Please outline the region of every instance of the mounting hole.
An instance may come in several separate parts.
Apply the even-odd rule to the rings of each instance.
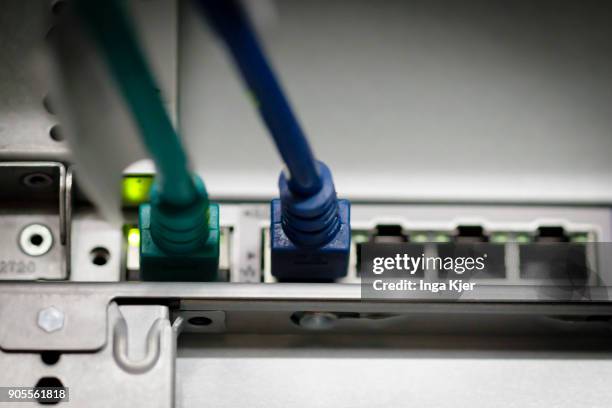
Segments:
[[[56,377],[43,377],[36,383],[35,388],[44,388],[42,389],[51,388],[65,388],[62,382]],[[36,398],[37,402],[42,405],[51,405],[58,404],[62,399],[56,394],[51,396],[51,398],[46,398],[45,393],[40,393],[41,395]]]
[[[66,7],[66,1],[62,0],[58,0],[53,3],[51,7],[51,11],[54,15],[58,16],[62,14],[64,11]]]
[[[90,251],[90,257],[91,261],[94,265],[101,266],[105,265],[108,261],[110,258],[110,253],[107,248],[101,247],[96,247]]]
[[[39,234],[34,234],[30,236],[30,243],[35,246],[39,246],[44,242],[44,238]]]
[[[53,244],[53,236],[49,228],[41,224],[30,224],[21,231],[19,238],[19,244],[21,249],[26,255],[33,256],[40,256],[46,254],[51,248]]]
[[[43,362],[47,365],[52,365],[56,364],[59,360],[61,355],[59,352],[55,351],[44,351],[42,352],[41,353],[41,358]]]
[[[52,126],[49,132],[49,134],[52,140],[59,142],[64,140],[64,139],[61,127],[59,125],[56,125]]]
[[[212,320],[210,318],[203,316],[197,316],[189,319],[188,318],[188,322],[190,325],[197,326],[207,326],[211,324],[212,324]]]
[[[47,187],[52,185],[53,181],[52,177],[47,174],[43,173],[33,173],[25,176],[22,181],[25,186],[33,188],[38,188]]]

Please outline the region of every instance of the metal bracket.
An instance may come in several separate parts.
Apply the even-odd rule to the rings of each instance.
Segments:
[[[296,312],[350,313],[361,318],[343,319],[334,329],[360,331],[383,330],[398,331],[411,329],[401,320],[395,327],[390,319],[379,319],[387,316],[396,315],[433,321],[436,316],[441,321],[457,321],[462,316],[473,321],[500,320],[506,317],[511,318],[508,324],[522,319],[540,326],[555,316],[591,317],[584,322],[599,323],[598,315],[607,320],[612,314],[611,291],[609,287],[594,288],[592,297],[596,301],[572,302],[550,301],[542,302],[536,289],[527,287],[481,287],[473,292],[468,299],[447,299],[433,302],[416,298],[411,300],[362,300],[359,285],[345,284],[250,284],[212,283],[198,285],[186,283],[113,283],[7,282],[0,285],[0,349],[8,351],[98,351],[107,345],[107,334],[114,326],[107,326],[107,309],[112,302],[135,304],[157,304],[178,305],[172,313],[187,320],[200,316],[210,320],[209,324],[198,325],[197,319],[185,325],[185,330],[195,332],[243,332],[298,333],[303,331],[292,319]],[[568,326],[559,320],[558,324],[564,330]],[[40,325],[41,313],[46,322]],[[389,327],[383,327],[384,321],[389,321]],[[500,299],[496,302],[485,299]]]
[[[3,233],[0,237],[0,280],[33,280],[37,279],[54,280],[66,279],[68,275],[68,246],[70,230],[67,214],[71,212],[71,189],[67,189],[67,174],[63,164],[56,162],[0,162],[0,183],[3,187],[0,193],[0,223]]]
[[[155,305],[118,305],[113,302],[103,308],[104,314],[94,313],[89,322],[99,322],[104,329],[107,324],[110,330],[103,332],[103,347],[95,352],[76,352],[61,354],[50,361],[41,354],[34,352],[0,352],[0,366],[13,368],[0,372],[0,383],[4,386],[33,386],[43,377],[53,377],[70,389],[69,398],[70,406],[89,407],[149,407],[170,408],[174,406],[175,394],[175,375],[176,341],[182,325],[182,319],[176,319],[174,326],[170,324],[168,307]],[[75,310],[65,308],[70,303],[57,303],[55,315],[61,314],[66,325],[82,323],[79,318],[73,319]],[[78,343],[89,336],[90,324],[74,325],[67,331],[74,335]],[[45,338],[54,345],[52,339],[69,327],[60,327],[57,331],[33,337]],[[129,398],[115,390],[130,388]],[[76,333],[72,330],[78,327],[82,332]],[[82,308],[88,306],[78,302]]]

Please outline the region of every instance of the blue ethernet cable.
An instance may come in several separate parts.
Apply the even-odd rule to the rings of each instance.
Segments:
[[[271,204],[271,230],[272,272],[279,280],[303,280],[323,281],[334,280],[346,274],[350,244],[350,203],[346,200],[338,200],[329,168],[323,163],[316,160],[306,138],[268,61],[245,11],[238,0],[196,0],[206,19],[225,43],[239,71],[255,99],[261,116],[269,130],[289,173],[282,172],[279,178],[280,200],[273,200]]]
[[[75,5],[76,15],[81,18],[100,51],[120,92],[132,114],[139,129],[141,137],[156,165],[157,175],[150,197],[150,203],[144,204],[139,208],[141,271],[142,280],[214,280],[217,274],[219,247],[218,206],[210,203],[202,180],[191,173],[187,157],[164,107],[152,74],[140,49],[129,20],[118,0],[76,0]]]
[[[309,195],[321,189],[321,181],[313,154],[307,140],[271,67],[266,58],[248,18],[238,1],[230,0],[203,0],[197,2],[204,11],[209,22],[224,40],[241,74],[257,101],[258,108],[291,175],[290,185],[293,192],[303,195]]]

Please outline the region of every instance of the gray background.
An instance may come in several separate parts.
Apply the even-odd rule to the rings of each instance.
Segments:
[[[304,1],[284,0],[275,2],[250,2],[258,12],[259,31],[319,157],[332,166],[338,190],[344,196],[365,199],[409,199],[612,202],[612,25],[612,9],[606,1]],[[214,195],[273,197],[281,163],[225,54],[188,2],[181,2],[179,52],[179,120],[197,166]]]

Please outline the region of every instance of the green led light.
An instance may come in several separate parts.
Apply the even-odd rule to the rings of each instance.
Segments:
[[[412,242],[423,243],[428,241],[428,237],[427,234],[423,233],[416,233],[410,236]]]
[[[127,237],[128,244],[132,247],[138,247],[140,243],[140,232],[138,228],[130,228],[128,232]]]
[[[151,187],[153,183],[153,176],[126,176],[123,180],[122,190],[123,204],[126,206],[136,206],[148,201]]]
[[[493,234],[491,238],[491,241],[495,243],[507,243],[509,240],[509,238],[507,234],[503,233],[495,233],[497,234]]]
[[[438,234],[434,237],[434,241],[440,243],[450,242],[451,241],[451,237],[449,235],[445,234]]]
[[[357,233],[353,232],[352,237],[353,241],[358,244],[360,244],[368,241],[369,239],[366,233]]]
[[[531,238],[529,235],[525,234],[518,234],[516,237],[516,242],[521,243],[527,243],[531,242]]]
[[[589,241],[588,234],[576,234],[571,237],[571,242],[581,243],[585,243]]]

